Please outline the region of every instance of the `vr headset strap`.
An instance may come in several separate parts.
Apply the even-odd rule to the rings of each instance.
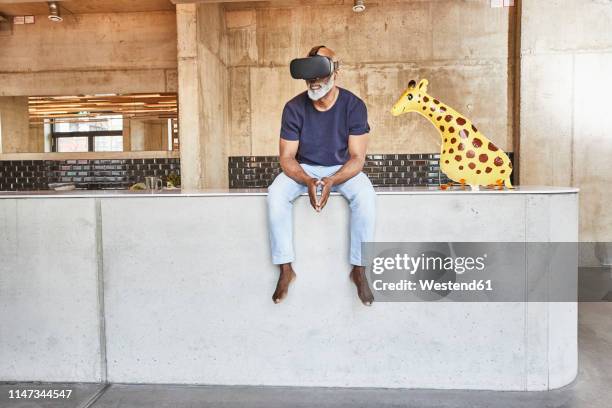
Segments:
[[[312,57],[317,55],[318,51],[322,48],[326,48],[325,45],[320,45],[315,47],[309,52],[308,56]]]
[[[318,55],[318,51],[322,48],[326,48],[326,46],[324,45],[318,45],[320,46],[313,47],[311,50],[308,55],[309,57],[313,57]],[[330,60],[332,63],[333,67],[333,71],[335,71],[337,70],[339,66],[339,62],[338,61],[334,61],[330,59]]]

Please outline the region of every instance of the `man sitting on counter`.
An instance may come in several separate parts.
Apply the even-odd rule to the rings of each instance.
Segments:
[[[269,230],[273,263],[279,265],[280,273],[275,291],[271,299],[278,304],[287,296],[289,285],[297,276],[291,265],[295,258],[293,247],[292,220],[293,201],[301,194],[307,192],[313,209],[318,212],[323,210],[332,191],[341,193],[348,201],[350,208],[350,262],[352,266],[349,276],[356,286],[358,296],[364,305],[370,306],[374,299],[367,280],[361,254],[361,243],[373,240],[375,220],[376,195],[370,179],[362,172],[367,148],[367,134],[370,130],[365,103],[353,93],[336,85],[339,63],[333,51],[325,46],[318,46],[311,49],[306,58],[295,59],[291,63],[291,74],[293,78],[306,80],[307,89],[287,102],[283,110],[280,137],[280,164],[282,171],[270,186],[267,197]]]

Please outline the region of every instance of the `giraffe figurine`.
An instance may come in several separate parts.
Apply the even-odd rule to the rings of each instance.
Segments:
[[[391,113],[395,116],[410,112],[417,112],[430,121],[440,133],[442,139],[440,161],[441,170],[452,180],[461,184],[463,189],[466,184],[470,186],[472,190],[479,190],[479,186],[492,186],[502,190],[504,185],[510,189],[514,188],[509,180],[512,170],[512,164],[508,156],[485,136],[463,115],[436,99],[427,94],[428,79],[422,79],[417,86],[414,80],[410,81],[408,87],[392,108]],[[440,186],[444,189],[448,186]]]

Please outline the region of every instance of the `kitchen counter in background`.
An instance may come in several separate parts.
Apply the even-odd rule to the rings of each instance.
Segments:
[[[557,388],[572,382],[577,372],[577,307],[575,302],[460,303],[456,302],[376,303],[370,308],[362,306],[348,277],[348,207],[345,200],[334,195],[320,214],[313,211],[305,197],[296,199],[294,215],[297,278],[286,301],[276,306],[271,299],[278,273],[269,256],[265,190],[214,190],[153,193],[105,190],[95,191],[0,193],[0,325],[2,329],[0,381],[47,381],[220,384],[520,390],[543,390]],[[574,242],[578,240],[578,189],[556,187],[522,187],[512,191],[443,191],[433,188],[378,188],[376,242],[451,242]],[[556,271],[546,270],[545,279],[554,280]],[[529,276],[524,269],[507,272]]]

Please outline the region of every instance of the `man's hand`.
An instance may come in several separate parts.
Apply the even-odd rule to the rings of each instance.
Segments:
[[[321,211],[327,203],[332,187],[334,183],[332,178],[330,177],[325,177],[320,180],[319,184],[323,185],[322,192],[318,205],[318,210],[316,211]]]
[[[319,202],[317,198],[317,186],[322,182],[316,178],[309,178],[306,184],[311,205],[317,212],[320,211],[319,204]]]

